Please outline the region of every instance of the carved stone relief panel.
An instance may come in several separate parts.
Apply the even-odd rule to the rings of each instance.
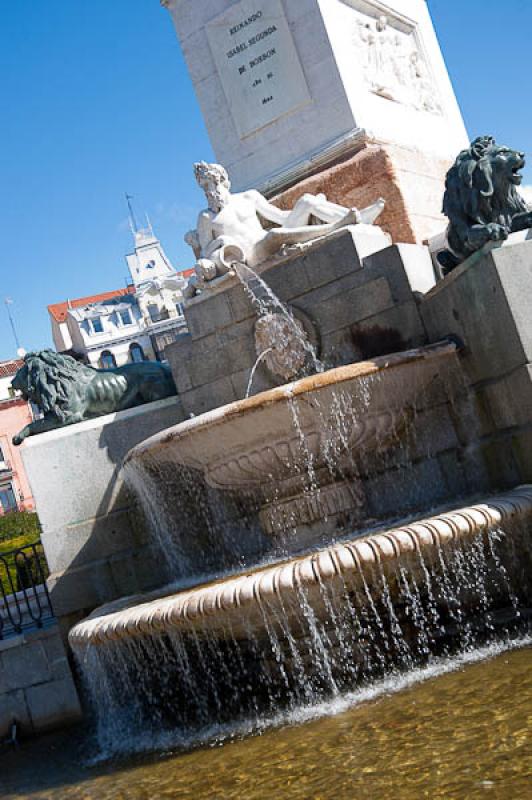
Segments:
[[[415,23],[387,8],[384,4],[365,0],[338,0],[342,5],[347,7],[345,18],[347,34],[358,55],[364,81],[370,91],[384,98],[428,112],[438,114],[442,112],[437,90]]]

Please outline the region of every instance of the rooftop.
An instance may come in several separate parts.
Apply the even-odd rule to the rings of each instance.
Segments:
[[[135,285],[130,285],[125,288],[114,290],[93,295],[69,300],[49,305],[48,306],[48,311],[55,321],[59,323],[67,321],[66,320],[69,309],[83,308],[89,305],[100,303],[135,293]],[[194,274],[194,268],[179,271],[177,275],[187,278]]]
[[[9,377],[15,375],[19,368],[23,366],[24,362],[22,359],[14,359],[0,362],[0,378],[4,378]]]
[[[51,316],[58,322],[62,322],[66,321],[68,310],[78,308],[84,307],[91,304],[97,303],[130,294],[134,294],[135,286],[131,285],[125,288],[106,292],[80,298],[69,300],[54,304],[48,305],[48,310]]]

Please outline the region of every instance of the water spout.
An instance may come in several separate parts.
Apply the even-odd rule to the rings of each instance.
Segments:
[[[243,263],[235,262],[233,268],[236,275],[253,304],[256,308],[260,318],[273,312],[281,314],[288,323],[294,336],[298,343],[308,355],[311,366],[313,372],[318,373],[323,372],[325,367],[319,358],[315,347],[302,330],[300,325],[294,317],[290,310],[279,298],[262,278],[252,269]]]
[[[272,348],[267,348],[259,354],[251,371],[246,390],[245,396],[246,400],[249,397],[251,390],[256,370],[263,359],[271,352],[272,352]]]

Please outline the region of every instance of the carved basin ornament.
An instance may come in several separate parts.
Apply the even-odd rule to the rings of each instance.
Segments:
[[[399,434],[417,400],[442,371],[442,360],[453,358],[456,351],[455,343],[443,342],[438,344],[351,364],[307,377],[216,409],[186,421],[148,439],[130,451],[125,461],[147,466],[159,463],[182,465],[202,472],[208,485],[221,490],[256,492],[263,497],[262,525],[270,533],[311,524],[337,514],[358,511],[361,517],[364,504],[364,492],[357,478],[364,454],[386,448]]]
[[[278,313],[268,313],[259,317],[255,325],[254,335],[257,358],[263,356],[264,364],[273,375],[286,381],[293,380],[302,370],[308,361],[312,345],[303,324],[296,317]]]

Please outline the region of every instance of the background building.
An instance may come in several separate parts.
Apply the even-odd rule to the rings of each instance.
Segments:
[[[23,465],[19,449],[12,444],[12,437],[34,418],[30,403],[15,395],[11,387],[11,381],[17,371],[23,364],[23,360],[0,361],[0,515],[14,511],[34,509],[34,503],[30,488]]]
[[[140,230],[132,224],[135,245],[134,251],[126,256],[132,283],[126,288],[61,302],[48,306],[54,344],[58,351],[70,353],[95,367],[107,368],[144,360],[162,360],[165,347],[185,331],[182,291],[192,270],[177,272],[172,266],[150,225]]]
[[[135,245],[134,252],[125,257],[133,282],[135,299],[142,319],[144,329],[150,337],[152,349],[157,359],[161,360],[165,346],[176,340],[176,336],[184,332],[186,324],[183,312],[183,291],[189,276],[193,273],[192,269],[178,272],[173,268],[160,243],[154,234],[150,223],[146,228],[138,229],[132,220],[132,229]]]

